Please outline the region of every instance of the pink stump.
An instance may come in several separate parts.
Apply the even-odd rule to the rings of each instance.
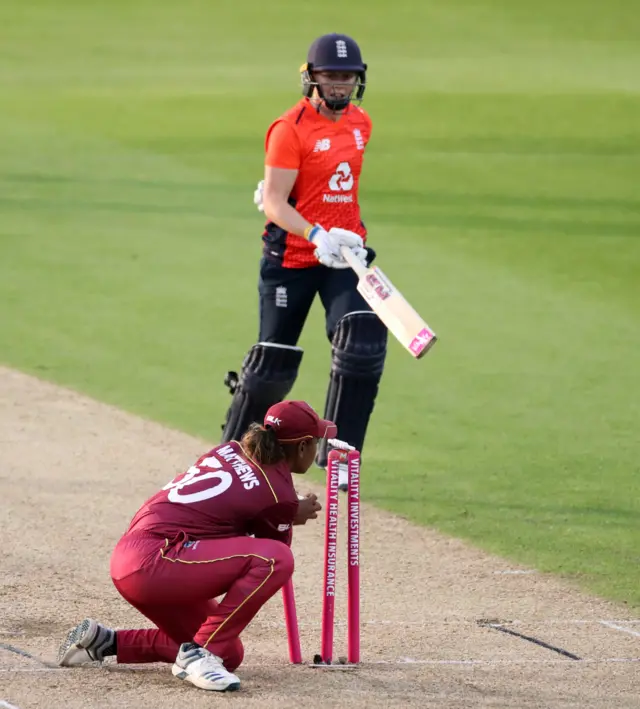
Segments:
[[[338,523],[339,463],[346,458],[343,452],[336,450],[331,450],[328,457],[326,501],[325,511],[326,515],[324,561],[324,572],[322,618],[321,656],[323,663],[330,663],[332,659],[336,582]]]
[[[284,606],[284,611],[288,640],[289,654],[290,662],[294,664],[298,664],[302,663],[302,656],[296,608],[294,590],[291,577],[283,587],[282,591]]]
[[[360,660],[360,561],[359,557],[360,543],[360,452],[351,450],[348,454],[348,560],[348,663],[358,664]]]

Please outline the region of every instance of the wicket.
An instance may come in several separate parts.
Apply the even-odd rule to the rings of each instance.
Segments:
[[[357,450],[334,449],[329,452],[327,468],[325,543],[321,635],[321,652],[314,657],[313,666],[331,665],[333,659],[335,599],[337,575],[339,492],[339,478],[340,466],[346,465],[348,473],[347,510],[348,515],[347,524],[347,661],[351,666],[360,663],[360,455]],[[290,659],[291,664],[302,664],[302,656],[292,578],[282,589]]]
[[[360,581],[359,577],[360,517],[360,455],[358,451],[332,449],[328,455],[327,476],[325,545],[321,643],[320,659],[322,664],[331,664],[333,653],[333,639],[337,566],[339,494],[338,490],[340,465],[347,464],[348,478],[347,508],[348,518],[347,528],[348,606],[347,624],[348,642],[348,650],[347,659],[350,664],[357,664],[360,660]]]

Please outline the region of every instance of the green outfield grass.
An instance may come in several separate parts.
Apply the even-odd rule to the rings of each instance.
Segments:
[[[298,70],[310,41],[322,31],[347,31],[359,38],[371,71],[365,104],[375,123],[362,181],[363,214],[381,265],[442,337],[427,358],[415,363],[393,340],[362,468],[364,499],[537,568],[562,574],[590,589],[640,608],[640,23],[635,0],[539,2],[437,0],[327,0],[321,13],[314,4],[274,0],[268,14],[257,0],[233,3],[195,1],[60,2],[6,0],[0,8],[0,99],[0,361],[214,441],[229,399],[221,383],[227,369],[236,368],[257,334],[257,270],[262,222],[251,201],[261,170],[266,125],[299,97]],[[302,374],[292,394],[323,408],[330,353],[317,307],[301,342],[305,349]]]

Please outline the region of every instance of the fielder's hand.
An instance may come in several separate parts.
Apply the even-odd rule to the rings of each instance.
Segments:
[[[264,180],[260,180],[254,193],[254,203],[259,211],[262,212],[264,211],[263,203],[264,187]]]
[[[317,518],[317,514],[322,508],[315,494],[311,493],[303,498],[299,498],[299,504],[297,512],[293,522],[294,525],[304,525],[308,520]]]
[[[356,233],[335,227],[326,232],[319,224],[307,229],[306,237],[315,247],[315,255],[319,262],[329,268],[342,269],[350,267],[339,250],[343,246],[352,249],[361,260],[366,257],[366,251],[363,247],[362,238]]]

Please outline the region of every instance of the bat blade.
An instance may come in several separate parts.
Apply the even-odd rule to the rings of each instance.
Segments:
[[[436,334],[408,302],[379,267],[375,266],[359,271],[360,276],[357,288],[369,305],[394,336],[413,357],[419,359],[425,355],[437,340]]]

